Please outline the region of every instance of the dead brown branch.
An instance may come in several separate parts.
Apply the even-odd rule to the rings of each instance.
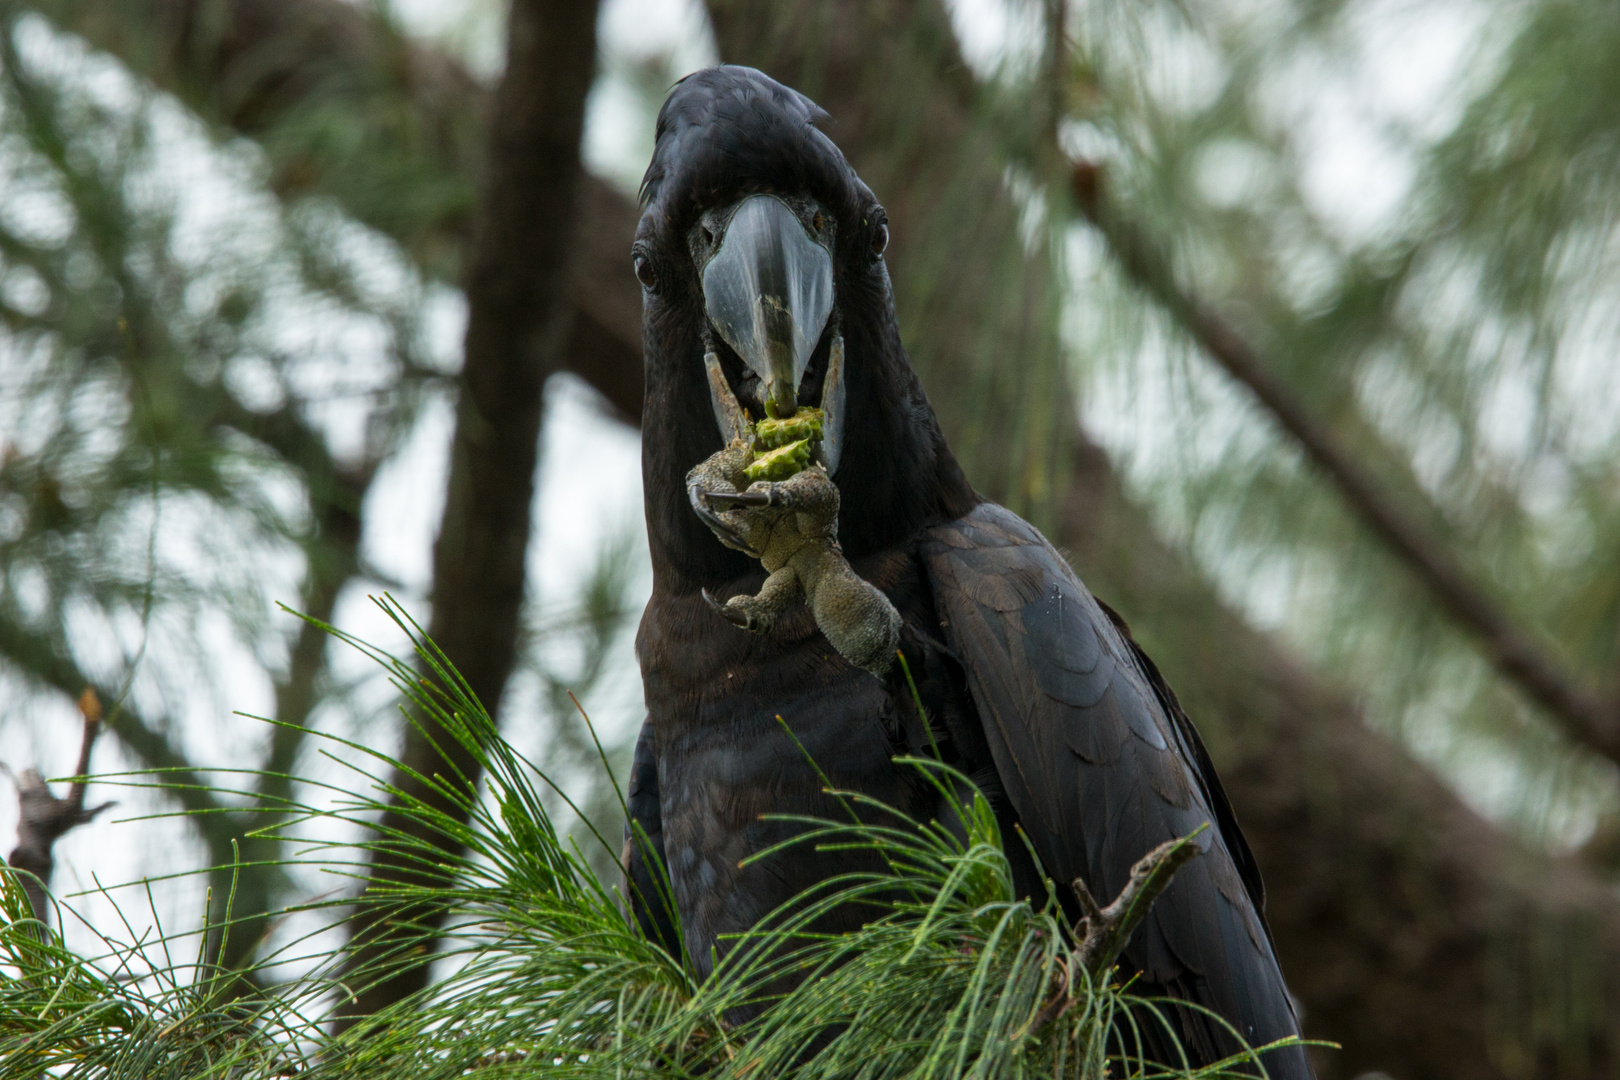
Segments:
[[[1076,878],[1071,885],[1084,914],[1084,937],[1076,952],[1078,961],[1094,982],[1102,978],[1114,965],[1137,927],[1146,916],[1152,905],[1168,886],[1177,870],[1202,851],[1195,839],[1207,825],[1187,836],[1161,844],[1134,863],[1128,882],[1115,900],[1106,907],[1100,907],[1082,879]]]
[[[1184,837],[1162,843],[1134,863],[1128,882],[1111,904],[1101,907],[1082,878],[1077,878],[1070,884],[1083,913],[1081,940],[1063,963],[1061,988],[1030,1022],[1028,1032],[1035,1033],[1062,1015],[1073,1001],[1076,968],[1084,972],[1089,986],[1098,986],[1106,978],[1135,931],[1181,866],[1202,852],[1195,840],[1207,825]]]
[[[85,797],[91,752],[100,727],[102,712],[100,701],[93,689],[86,687],[77,701],[84,720],[79,757],[67,795],[61,799],[53,795],[39,770],[30,768],[14,779],[17,787],[19,810],[17,844],[8,858],[9,865],[19,872],[34,917],[42,923],[48,923],[47,891],[54,868],[54,844],[73,828],[89,822],[115,803],[108,802],[86,810]]]
[[[1339,490],[1354,513],[1428,588],[1448,614],[1478,639],[1483,653],[1496,669],[1556,719],[1572,739],[1620,764],[1620,704],[1587,688],[1542,644],[1520,627],[1480,583],[1471,577],[1438,539],[1431,535],[1386,492],[1341,441],[1275,373],[1245,335],[1177,280],[1160,247],[1108,198],[1102,168],[1082,161],[1072,170],[1072,195],[1078,208],[1102,235],[1128,277],[1160,303],[1228,374],[1248,388]]]

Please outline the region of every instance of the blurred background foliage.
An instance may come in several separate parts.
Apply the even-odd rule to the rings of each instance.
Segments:
[[[1167,245],[1181,280],[1220,304],[1321,422],[1340,436],[1378,484],[1532,637],[1547,640],[1579,680],[1614,694],[1617,650],[1620,365],[1615,364],[1616,113],[1601,100],[1614,76],[1620,20],[1604,5],[1342,4],[1149,6],[1126,18],[1104,6],[1078,17],[1073,146],[1110,164],[1121,201]],[[1574,845],[1589,839],[1617,810],[1613,765],[1570,745],[1486,661],[1419,583],[1359,523],[1275,423],[1189,344],[1183,327],[1139,301],[1083,239],[1076,254],[1080,290],[1094,299],[1071,310],[1079,360],[1087,367],[1086,418],[1149,497],[1161,523],[1246,610],[1364,698],[1367,714],[1444,771],[1468,801],[1540,845]]]
[[[779,72],[832,109],[837,138],[899,221],[892,256],[904,332],[954,443],[979,487],[1053,530],[1069,519],[1070,455],[1095,440],[1168,542],[1256,627],[1269,632],[1477,809],[1528,848],[1620,875],[1620,795],[1614,763],[1569,738],[1563,720],[1534,704],[1342,497],[1253,394],[1209,361],[1184,315],[1135,283],[1071,197],[1072,162],[1097,165],[1110,199],[1167,258],[1174,288],[1216,309],[1380,489],[1572,683],[1620,701],[1620,325],[1620,7],[1566,0],[981,0],[873,7],[866,25],[835,5],[611,0],[602,6],[598,74],[586,107],[585,163],[622,196],[633,192],[651,149],[653,115],[672,80],[723,55]],[[169,796],[128,793],[119,820],[184,807],[207,817],[94,823],[63,841],[57,891],[223,865],[264,813],[331,767],[301,737],[311,726],[393,752],[402,736],[390,692],[277,603],[387,643],[362,597],[388,588],[425,623],[466,301],[457,287],[481,163],[480,88],[500,73],[504,7],[493,0],[406,0],[344,6],[317,44],[368,33],[373,64],[321,68],[293,108],[251,75],[287,59],[245,48],[205,86],[187,56],[144,53],[114,3],[6,0],[0,66],[0,758],[61,773],[72,760],[72,699],[94,684],[111,707],[95,771],[166,767],[194,785]],[[593,753],[569,690],[621,756],[641,717],[630,630],[647,589],[635,431],[577,377],[551,379],[518,662],[499,712],[510,741],[567,777],[605,829],[616,829],[611,793],[585,785]],[[918,41],[929,75],[900,63],[840,69],[841,33]],[[239,909],[260,912],[341,886],[267,868],[245,886]],[[1202,623],[1153,622],[1126,607],[1149,645],[1221,657]],[[179,883],[157,902],[194,912],[202,891]],[[245,957],[285,925],[232,936]],[[1078,564],[1105,599],[1112,571]],[[224,783],[223,767],[286,775]]]

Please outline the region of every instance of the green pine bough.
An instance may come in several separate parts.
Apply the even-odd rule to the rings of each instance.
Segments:
[[[441,1080],[545,1075],[576,1080],[844,1080],[1004,1080],[1062,1077],[1083,1080],[1214,1080],[1258,1075],[1253,1051],[1200,1070],[1165,1070],[1139,1060],[1136,1032],[1149,1023],[1174,1031],[1170,1003],[1137,998],[1115,980],[1109,934],[1069,925],[1055,899],[1038,906],[1017,897],[994,811],[966,780],[936,760],[906,759],[949,806],[955,827],[919,820],[834,789],[844,811],[837,820],[792,819],[800,835],[751,858],[793,857],[784,847],[858,846],[879,852],[889,870],[823,882],[740,936],[707,979],[642,934],[615,883],[603,881],[546,807],[568,798],[511,746],[439,650],[389,598],[380,605],[413,638],[417,655],[401,660],[332,631],[385,668],[412,722],[430,724],[473,754],[487,781],[477,793],[439,775],[422,780],[432,791],[426,799],[378,783],[394,763],[361,745],[318,733],[354,771],[351,784],[313,788],[312,804],[288,803],[267,827],[290,841],[304,877],[349,876],[368,851],[386,850],[420,872],[354,900],[341,889],[291,909],[309,933],[258,951],[261,995],[238,996],[242,973],[222,971],[224,923],[99,943],[97,955],[78,955],[55,930],[34,922],[18,877],[0,871],[0,1080],[37,1080],[41,1075],[154,1080]],[[356,987],[433,953],[451,973],[415,995],[335,1036],[323,1021]],[[390,922],[396,947],[370,971],[350,971],[316,924],[341,922],[357,903]],[[820,913],[852,902],[873,913],[863,929],[829,937],[813,930]],[[435,838],[375,830],[389,796]],[[1107,910],[1091,902],[1089,924],[1121,906],[1146,909],[1150,894],[1123,894]],[[466,809],[465,824],[438,808],[445,799]],[[1157,862],[1146,876],[1168,881],[1172,860]],[[132,773],[122,782],[147,787],[163,777]],[[788,972],[809,976],[784,995],[779,989]],[[430,908],[445,914],[434,931],[418,916]],[[354,847],[350,831],[371,837]]]

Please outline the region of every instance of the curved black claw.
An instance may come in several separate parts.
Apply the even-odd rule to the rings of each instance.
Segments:
[[[746,491],[737,493],[721,492],[711,492],[706,495],[709,502],[728,508],[743,507],[765,507],[778,505],[781,501],[774,486],[762,491]]]
[[[701,591],[704,599],[714,611],[729,622],[745,630],[750,629],[750,620],[746,614],[732,608],[716,599],[705,586]]]
[[[753,558],[760,558],[760,553],[754,549],[727,523],[706,505],[706,499],[711,499],[716,496],[705,492],[698,484],[690,484],[688,490],[689,502],[694,512],[716,535],[725,546],[741,552]]]

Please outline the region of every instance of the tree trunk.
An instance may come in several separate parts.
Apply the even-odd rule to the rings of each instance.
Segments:
[[[514,663],[522,608],[545,379],[557,369],[571,314],[566,285],[585,102],[595,67],[597,0],[514,0],[509,13],[507,66],[493,101],[483,199],[479,205],[466,285],[469,312],[446,504],[435,550],[430,635],[476,696],[494,715]],[[426,985],[427,959],[385,966],[386,977],[374,978],[378,962],[399,950],[391,909],[361,907],[347,970],[364,974],[348,983],[357,993],[344,1012],[348,1017],[374,1013]],[[425,722],[407,728],[401,768],[392,782],[408,796],[460,817],[459,809],[421,779],[439,777],[477,788],[478,763],[460,742]],[[453,842],[414,817],[389,809],[379,828],[384,836],[408,835],[441,845]],[[371,881],[384,883],[422,874],[414,860],[377,851],[372,860]],[[438,915],[429,912],[413,921],[433,924]]]

